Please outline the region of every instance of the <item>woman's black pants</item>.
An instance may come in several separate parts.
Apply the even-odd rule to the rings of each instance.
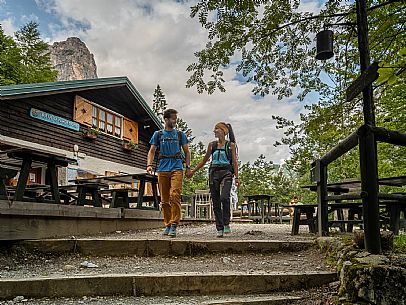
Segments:
[[[210,191],[212,199],[213,204],[213,208],[215,216],[217,230],[224,230],[224,225],[229,225],[230,219],[230,192],[232,184],[232,177],[233,175],[230,169],[214,168],[216,167],[210,169],[209,182],[210,180]]]

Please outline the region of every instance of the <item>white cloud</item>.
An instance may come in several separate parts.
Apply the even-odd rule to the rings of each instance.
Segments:
[[[207,143],[213,139],[213,125],[219,121],[230,122],[234,128],[239,148],[239,155],[243,162],[256,159],[261,153],[275,162],[288,157],[287,147],[273,147],[273,143],[282,136],[282,131],[275,128],[275,122],[271,119],[271,115],[282,115],[291,119],[298,120],[297,112],[302,109],[302,104],[277,101],[275,97],[268,96],[256,102],[251,96],[252,84],[242,84],[235,80],[235,71],[231,68],[225,71],[226,86],[227,92],[210,95],[197,93],[195,88],[186,90],[185,85],[188,75],[185,68],[195,60],[193,53],[203,48],[206,42],[207,34],[200,26],[198,21],[190,18],[190,10],[191,2],[176,1],[120,0],[115,1],[105,0],[55,0],[48,6],[49,10],[58,15],[64,28],[50,23],[51,41],[65,40],[69,36],[78,36],[84,41],[94,55],[98,68],[99,77],[127,75],[147,101],[151,104],[153,92],[157,84],[161,85],[170,107],[178,109],[180,115],[191,127],[197,139]]]
[[[14,22],[14,21],[10,16],[9,18],[2,20],[0,20],[0,23],[6,35],[13,36],[16,31],[19,30],[15,27]]]

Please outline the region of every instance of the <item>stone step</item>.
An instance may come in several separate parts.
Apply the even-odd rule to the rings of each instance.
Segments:
[[[303,273],[287,272],[256,273],[220,272],[199,273],[195,272],[185,272],[181,273],[120,274],[103,274],[80,276],[38,277],[19,279],[0,279],[0,299],[11,299],[17,296],[23,296],[27,298],[58,297],[108,296],[117,295],[127,296],[192,295],[236,295],[261,294],[302,289],[307,289],[320,286],[337,280],[337,274],[330,272],[307,272]]]
[[[183,305],[218,305],[222,304],[227,305],[279,305],[296,304],[296,302],[305,299],[301,296],[299,296],[303,291],[291,293],[277,294],[245,295],[201,295],[179,296],[164,296],[142,297],[110,296],[103,296],[89,297],[85,296],[81,298],[44,298],[36,299],[34,298],[28,299],[23,296],[16,297],[15,303],[19,302],[28,305],[68,305],[77,304],[100,305],[112,304],[127,305],[166,305],[170,304]]]
[[[220,300],[212,300],[203,302],[202,305],[277,305],[290,304],[294,301],[297,301],[301,299],[300,297],[290,296],[261,296],[251,297],[242,297],[234,298],[236,297]]]
[[[46,240],[32,240],[19,242],[18,245],[24,247],[28,252],[33,250],[45,253],[61,254],[72,253],[79,253],[84,255],[101,256],[143,256],[172,255],[177,256],[188,255],[192,256],[219,253],[269,253],[282,252],[301,251],[310,248],[314,243],[311,241],[289,241],[267,240],[189,240],[165,239],[48,239]]]

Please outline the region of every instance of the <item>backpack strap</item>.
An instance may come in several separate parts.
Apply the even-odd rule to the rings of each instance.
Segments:
[[[182,144],[181,146],[182,138],[182,132],[178,130],[177,131],[178,139],[177,139],[179,147],[179,151],[174,155],[165,155],[161,153],[160,149],[161,139],[163,134],[163,130],[159,130],[158,133],[157,141],[158,143],[158,160],[162,159],[163,158],[169,158],[182,159],[183,161],[184,157],[182,155]],[[175,139],[167,139],[170,140],[177,140]]]

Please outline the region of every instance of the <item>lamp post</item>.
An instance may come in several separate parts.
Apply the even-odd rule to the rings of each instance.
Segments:
[[[368,83],[362,90],[363,98],[363,105],[364,127],[358,136],[360,155],[361,187],[364,195],[362,199],[365,237],[365,247],[371,253],[381,253],[381,246],[379,221],[378,178],[377,155],[376,141],[374,135],[370,127],[375,127],[375,109],[373,99],[372,83]],[[360,69],[362,73],[368,69],[370,65],[370,56],[368,39],[367,6],[365,0],[356,0],[357,25],[358,35],[358,47],[360,59]],[[333,56],[332,52],[329,52],[329,46],[332,45],[332,34],[328,33],[324,30],[317,35],[317,59],[327,59]],[[318,48],[324,46],[324,50]]]

